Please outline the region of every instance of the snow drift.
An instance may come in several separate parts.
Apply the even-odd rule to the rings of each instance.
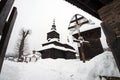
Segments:
[[[118,69],[111,52],[106,51],[106,52],[103,53],[95,57],[89,61],[88,61],[85,63],[84,63],[78,59],[71,60],[59,59],[40,59],[40,60],[36,62],[24,63],[13,62],[6,60],[4,62],[1,74],[0,75],[0,80],[99,80],[99,75],[110,76],[115,76],[120,77],[120,73],[119,73]]]

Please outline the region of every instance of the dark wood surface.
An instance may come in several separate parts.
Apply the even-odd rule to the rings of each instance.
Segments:
[[[55,31],[50,31],[52,32],[47,33],[47,40],[54,38],[55,38],[59,39],[60,37],[59,38],[59,33]]]
[[[101,37],[101,28],[99,27],[97,28],[96,28],[89,30],[81,32],[80,31],[80,35],[87,41],[88,40],[96,39]],[[73,34],[73,38],[74,36],[77,40],[78,38],[78,34]]]
[[[2,0],[0,3],[1,8],[0,6],[1,9],[0,14],[0,35],[1,35],[5,24],[6,20],[11,9],[12,5],[14,1],[15,0]]]
[[[113,2],[108,4],[108,5],[105,6],[98,10],[100,16],[103,22],[101,23],[103,24],[101,24],[106,37],[106,41],[107,41],[109,47],[110,47],[116,62],[119,70],[120,72],[120,0],[113,0]]]
[[[11,33],[14,25],[15,20],[16,20],[17,13],[17,9],[18,8],[14,7],[11,13],[9,18],[4,27],[1,40],[0,41],[0,72],[1,70],[4,58],[8,44]]]
[[[65,0],[68,2],[78,7],[79,8],[80,8],[86,12],[87,12],[97,18],[100,19],[99,14],[98,16],[97,10],[99,9],[103,6],[105,5],[98,0]]]
[[[83,49],[85,56],[86,60],[92,59],[93,57],[103,52],[104,51],[100,40],[101,34],[101,28],[99,27],[94,29],[93,29],[82,32],[80,34],[84,39],[84,40],[89,42],[90,43],[83,42]],[[74,34],[73,36],[77,39],[78,39],[78,34]],[[81,51],[80,47],[78,48],[79,52],[79,53],[81,57]],[[82,60],[82,57],[79,58]]]
[[[107,40],[108,45],[110,48],[112,52],[114,57],[119,70],[120,72],[120,37],[117,37],[116,35],[110,27],[108,27],[109,25],[103,22],[102,25],[102,27],[106,37],[106,42]]]
[[[51,58],[55,59],[59,58],[68,59],[76,59],[75,53],[73,52],[61,50],[53,48],[49,48],[51,49],[45,49],[47,50],[38,51],[41,53],[42,59]]]
[[[91,59],[99,54],[100,54],[104,51],[102,45],[100,41],[100,39],[95,39],[97,40],[90,40],[89,43],[84,43],[83,41],[83,47],[82,45],[84,53],[85,54],[85,58],[86,60],[90,60]],[[82,59],[81,54],[81,50],[79,46],[78,48],[80,56],[81,61]]]
[[[98,13],[98,10],[107,4],[111,3],[113,0],[64,0],[74,5],[88,13],[95,17],[99,19],[101,19]]]

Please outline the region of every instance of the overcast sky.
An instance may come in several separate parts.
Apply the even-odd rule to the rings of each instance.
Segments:
[[[18,14],[17,17],[13,30],[10,40],[9,45],[7,50],[7,54],[9,53],[13,53],[14,51],[14,47],[17,45],[15,44],[18,39],[20,30],[21,28],[30,29],[31,29],[32,32],[30,36],[28,36],[28,43],[30,51],[29,52],[34,49],[37,50],[39,50],[41,48],[41,44],[48,41],[46,39],[47,35],[47,32],[49,32],[53,23],[53,19],[55,19],[55,22],[57,30],[60,34],[60,41],[65,43],[66,41],[67,43],[67,36],[69,35],[68,26],[70,21],[74,14],[80,14],[84,16],[88,19],[91,19],[94,23],[95,21],[95,25],[82,27],[82,30],[84,30],[94,26],[100,26],[100,21],[97,19],[86,13],[75,6],[63,0],[15,0],[14,6],[16,6],[18,10]],[[102,42],[104,45],[105,48],[106,46],[105,41],[102,35]]]

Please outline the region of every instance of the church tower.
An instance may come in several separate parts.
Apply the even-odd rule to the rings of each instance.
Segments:
[[[56,29],[55,20],[53,20],[53,24],[50,32],[47,33],[47,40],[50,41],[55,40],[59,41],[60,37],[59,39],[59,34],[60,33],[56,32]]]

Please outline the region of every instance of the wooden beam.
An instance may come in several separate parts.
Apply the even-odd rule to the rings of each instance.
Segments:
[[[0,4],[2,7],[1,6],[0,17],[0,34],[1,36],[5,23],[7,18],[13,4],[14,0],[9,0],[5,1],[7,0],[3,1],[3,0],[0,2],[2,4]]]
[[[100,80],[104,80],[101,78],[105,78],[107,80],[120,80],[120,77],[112,76],[103,76],[99,75]]]
[[[0,3],[0,13],[4,7],[5,4],[7,0],[1,0]]]
[[[120,11],[120,0],[112,0],[114,1],[110,3],[98,10],[100,16],[102,20],[102,24],[101,25],[105,34],[107,43],[108,43],[108,45],[110,48],[112,52],[114,57],[120,73],[120,16],[119,18],[120,14],[119,15]]]
[[[8,44],[11,33],[14,25],[15,20],[16,20],[17,13],[17,9],[18,8],[14,7],[8,20],[5,25],[4,29],[3,30],[2,37],[0,41],[0,73],[1,71],[1,70],[4,58]]]
[[[82,1],[84,0],[64,0],[78,7],[79,8],[80,8],[86,12],[99,19],[100,19],[99,14],[98,16],[97,10],[101,8],[103,5],[99,0],[89,0],[87,3],[86,0]]]
[[[101,24],[106,37],[106,41],[107,41],[109,47],[110,47],[114,57],[120,73],[120,37],[116,37],[116,35],[113,31],[113,29],[110,29],[112,28],[107,26],[111,26],[103,22],[102,24]]]

